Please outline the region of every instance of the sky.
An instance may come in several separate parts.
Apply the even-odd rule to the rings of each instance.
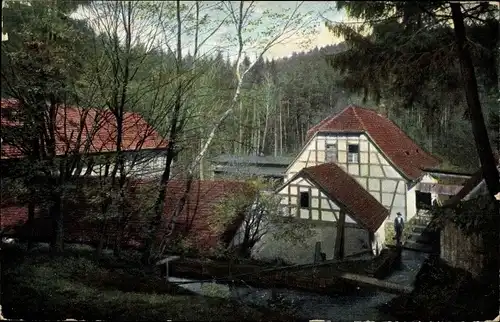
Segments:
[[[336,11],[334,2],[316,1],[255,1],[252,14],[247,25],[243,28],[244,48],[244,53],[251,58],[258,56],[273,37],[282,35],[275,44],[266,51],[264,57],[269,59],[289,56],[294,52],[298,52],[337,43],[341,40],[330,33],[325,26],[325,18],[334,21],[345,21],[345,13]],[[223,50],[233,61],[237,55],[238,45],[235,26],[229,22],[227,7],[223,10],[214,8],[221,3],[217,1],[202,1],[202,13],[207,15],[208,19],[207,25],[200,29],[200,39],[204,39],[209,34],[213,34],[199,51],[205,53],[213,53],[217,49]],[[175,28],[174,20],[170,18],[169,26],[156,34],[156,40],[151,43],[161,43],[163,47],[174,46],[175,42],[174,32]],[[144,43],[145,34],[151,34],[153,29],[152,22],[136,22],[135,32],[144,34],[140,38]],[[194,39],[193,34],[185,34],[183,35],[184,53],[194,51]],[[80,9],[72,16],[82,19],[95,19],[96,13]],[[181,1],[188,9],[192,15],[194,11],[194,1]],[[297,7],[296,18],[289,23],[288,18]],[[151,8],[161,2],[142,2]],[[240,1],[232,1],[233,8],[237,9]],[[220,22],[225,19],[227,23],[217,28]],[[162,23],[169,19],[161,18]],[[283,28],[287,22],[289,28]],[[281,30],[288,30],[283,35]],[[245,10],[249,2],[245,2]],[[188,28],[187,21],[184,28]]]
[[[300,12],[304,14],[311,14],[311,18],[312,22],[315,26],[315,34],[310,36],[310,42],[306,45],[301,45],[301,41],[304,38],[299,35],[281,44],[278,44],[269,50],[268,57],[283,57],[288,56],[295,52],[311,49],[317,46],[320,47],[327,45],[338,43],[340,39],[335,37],[325,26],[324,18],[334,21],[341,21],[346,18],[344,12],[338,12],[335,8],[335,3],[332,1],[328,2],[324,1],[307,1],[300,7]],[[258,6],[264,6],[274,11],[279,11],[279,5],[292,9],[296,7],[297,1],[285,1],[281,2],[277,1],[258,1]]]

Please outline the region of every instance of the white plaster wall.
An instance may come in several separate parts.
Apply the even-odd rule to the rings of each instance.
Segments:
[[[374,234],[374,238],[372,242],[371,247],[372,252],[374,255],[378,255],[381,251],[381,250],[385,248],[385,237],[386,239],[385,232],[385,224],[382,224],[379,228]]]
[[[438,179],[428,174],[425,174],[422,178],[420,182],[423,183],[437,183],[439,182]],[[433,205],[434,201],[435,200],[439,199],[439,195],[437,193],[433,192],[431,192],[431,200]]]
[[[291,241],[279,240],[273,237],[272,230],[268,233],[256,244],[252,250],[252,258],[264,260],[270,260],[280,258],[287,262],[295,264],[306,264],[314,262],[315,246],[317,241],[321,243],[321,251],[325,253],[328,260],[334,258],[334,253],[337,229],[335,223],[317,222],[313,224],[313,236],[309,238],[303,243],[295,243]],[[345,254],[346,256],[364,251],[369,250],[369,245],[368,232],[362,229],[346,227],[345,232]]]
[[[162,156],[157,156],[143,160],[137,160],[134,164],[130,161],[125,161],[125,171],[127,175],[143,177],[147,177],[161,175],[162,171],[163,172],[166,160],[166,157]],[[95,165],[91,171],[90,176],[99,176],[104,175],[105,171],[105,165]],[[82,167],[81,173],[83,174],[87,171],[87,167]],[[113,164],[111,164],[109,168],[109,172],[111,172],[113,168]]]
[[[408,221],[414,217],[417,213],[416,200],[416,192],[417,184],[407,191],[406,205],[407,203],[406,210],[406,221]]]

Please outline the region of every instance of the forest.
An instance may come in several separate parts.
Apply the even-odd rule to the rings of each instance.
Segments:
[[[347,42],[291,55],[286,58],[267,59],[243,55],[238,63],[243,71],[248,70],[241,85],[239,102],[227,120],[221,126],[207,152],[207,157],[223,153],[239,154],[296,155],[304,143],[306,131],[327,116],[338,112],[350,103],[375,109],[385,114],[421,145],[444,161],[443,168],[473,172],[479,167],[469,122],[466,115],[467,109],[463,95],[458,94],[457,75],[444,75],[446,87],[434,80],[409,101],[395,89],[391,94],[387,87],[381,98],[368,95],[351,84],[343,71],[347,66],[332,66],[331,57],[338,52],[346,52]],[[231,103],[237,82],[234,76],[235,64],[222,49],[215,49],[209,54],[185,52],[181,55],[180,73],[194,75],[182,85],[183,114],[187,119],[180,134],[187,142],[200,142],[200,148],[181,147],[180,159],[189,160],[203,147],[203,140],[224,109]],[[148,121],[164,133],[169,130],[165,119],[170,116],[168,104],[172,105],[175,90],[171,84],[162,84],[176,71],[176,51],[169,45],[163,47],[140,40],[142,29],[130,34],[130,48],[118,49],[128,55],[128,61],[107,62],[116,66],[126,63],[130,64],[127,94],[130,98],[124,106],[125,110],[139,112],[148,117]],[[101,59],[98,67],[93,57],[106,58],[113,43],[111,30],[96,36],[83,20],[63,20],[50,23],[72,24],[77,37],[66,35],[66,49],[79,48],[87,53],[74,58],[70,63],[78,65],[78,72],[74,76],[72,93],[64,93],[67,99],[82,106],[105,107],[104,93],[96,93],[96,82],[106,82],[106,79],[96,80],[93,73],[112,67]],[[2,55],[21,50],[22,37],[34,37],[26,27],[37,28],[42,26],[20,26],[19,21],[28,13],[20,7],[6,8],[4,24],[11,40],[4,43]],[[498,145],[498,106],[494,83],[484,81],[481,92],[485,117],[493,143]],[[132,8],[136,19],[143,19],[138,15],[148,15],[144,8]],[[2,86],[2,97],[9,97],[8,86]],[[207,18],[199,28],[211,27]],[[31,8],[29,15],[40,15]],[[298,28],[301,22],[293,22],[297,25],[289,29]],[[192,8],[184,8],[186,16]],[[161,86],[161,99],[158,94],[160,89],[155,87]],[[195,28],[189,24],[186,29]],[[81,59],[91,58],[88,62]],[[293,17],[299,20],[304,17]]]
[[[2,32],[8,34],[8,40],[1,42],[2,99],[17,99],[22,107],[7,119],[2,112],[2,143],[14,146],[27,157],[13,164],[2,155],[2,169],[8,169],[9,177],[2,180],[2,203],[13,199],[28,206],[28,228],[33,230],[36,209],[45,207],[52,221],[50,249],[55,253],[63,253],[66,209],[78,206],[65,202],[72,198],[74,183],[83,178],[79,171],[89,158],[88,142],[81,141],[84,120],[78,133],[70,133],[77,145],[67,143],[61,156],[54,136],[60,129],[56,121],[61,105],[106,111],[116,123],[115,151],[106,157],[109,170],[81,193],[92,200],[96,210],[93,215],[102,229],[95,254],[102,257],[104,240],[112,220],[123,230],[127,224],[126,211],[140,212],[147,222],[144,228],[145,241],[140,260],[144,264],[151,264],[165,254],[164,242],[155,239],[161,230],[164,204],[169,200],[167,186],[173,177],[185,179],[184,196],[188,194],[193,181],[210,177],[210,159],[221,154],[295,156],[305,143],[307,130],[329,115],[337,113],[350,104],[369,107],[388,117],[420,145],[442,160],[441,169],[470,173],[482,169],[490,194],[500,192],[496,159],[500,150],[500,121],[498,87],[500,68],[498,57],[499,22],[495,6],[487,2],[460,5],[450,2],[331,2],[333,7],[360,23],[339,23],[301,10],[307,3],[298,2],[296,6],[279,11],[264,9],[255,1],[186,2],[176,1],[129,1],[113,2],[68,0],[64,1],[6,1],[2,14]],[[161,176],[152,188],[136,199],[130,197],[129,175],[125,169],[128,153],[122,147],[125,116],[130,112],[139,113],[167,142]],[[325,25],[332,34],[332,43],[280,58],[268,56],[269,50],[293,37],[304,39],[313,38],[318,24]],[[113,253],[120,256],[122,239],[115,237]],[[184,206],[185,198],[181,198],[173,216],[179,216]]]

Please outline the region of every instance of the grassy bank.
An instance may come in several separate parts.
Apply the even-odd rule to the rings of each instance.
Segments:
[[[383,312],[388,313],[398,319],[407,320],[475,320],[486,320],[490,319],[498,314],[498,297],[492,296],[487,286],[481,284],[472,278],[470,274],[462,270],[452,268],[444,263],[437,257],[432,257],[425,262],[416,278],[414,291],[410,294],[396,298],[387,304],[380,308]]]
[[[72,318],[76,319],[135,320],[188,320],[192,321],[231,320],[273,320],[289,321],[292,317],[268,309],[251,307],[239,302],[190,294],[178,286],[170,284],[156,276],[152,271],[142,268],[132,260],[116,260],[108,256],[98,262],[92,259],[91,252],[83,250],[68,250],[64,255],[55,257],[48,254],[46,250],[42,249],[27,253],[18,247],[2,247],[2,301],[3,315],[10,319],[61,319]]]
[[[386,245],[395,246],[396,246],[395,233],[394,225],[391,221],[390,223],[385,223],[385,239]],[[408,239],[412,232],[414,228],[416,219],[414,217],[407,222],[406,221],[402,234],[401,239],[401,243],[403,243]]]

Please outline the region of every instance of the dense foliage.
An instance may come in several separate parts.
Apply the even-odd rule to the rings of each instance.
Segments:
[[[476,168],[479,162],[474,150],[469,115],[461,74],[449,2],[417,2],[413,1],[391,2],[339,1],[336,8],[346,10],[348,15],[361,23],[327,24],[333,32],[345,38],[347,50],[330,58],[331,65],[342,72],[341,85],[350,91],[363,93],[365,99],[371,98],[378,104],[387,108],[393,117],[400,120],[402,127],[419,141],[423,142],[430,151],[442,156],[451,164],[459,164],[466,168]],[[498,69],[497,50],[499,23],[495,15],[496,7],[487,3],[464,5],[464,22],[467,34],[467,43],[476,72],[482,106],[491,126],[490,139],[498,143],[498,87]]]

